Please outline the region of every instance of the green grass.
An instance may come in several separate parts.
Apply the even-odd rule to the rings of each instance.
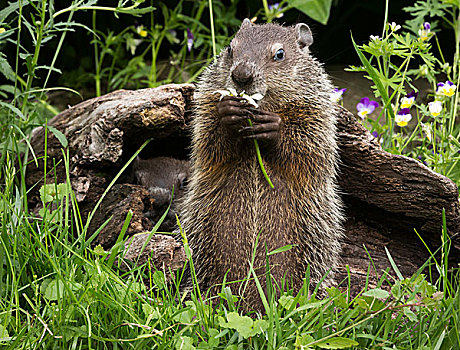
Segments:
[[[72,1],[72,6],[59,10],[49,7],[50,1],[12,1],[0,15],[0,43],[14,46],[17,55],[11,58],[0,52],[0,71],[11,83],[0,86],[0,95],[6,102],[0,102],[0,349],[328,349],[351,348],[365,349],[459,349],[460,315],[459,271],[449,270],[447,265],[450,243],[445,228],[438,233],[442,236],[441,259],[432,258],[411,278],[403,279],[388,251],[393,273],[383,272],[376,288],[363,290],[357,297],[352,297],[346,289],[351,283],[350,277],[341,283],[341,289],[330,288],[325,299],[316,298],[316,289],[308,296],[310,284],[307,270],[304,288],[296,296],[283,285],[270,287],[263,297],[265,314],[244,315],[240,298],[232,293],[228,284],[224,283],[218,296],[212,296],[197,287],[192,264],[190,269],[195,282],[191,292],[181,292],[179,288],[185,271],[178,271],[172,282],[167,285],[165,275],[149,262],[126,271],[122,269],[124,234],[131,218],[129,213],[115,246],[108,252],[90,245],[97,232],[88,232],[88,219],[82,219],[70,183],[68,160],[71,155],[65,150],[63,166],[67,169],[65,183],[44,185],[39,193],[46,208],[37,213],[31,213],[27,203],[30,189],[25,186],[26,164],[39,164],[28,144],[31,130],[58,112],[47,100],[49,76],[59,72],[55,66],[68,31],[85,28],[94,38],[96,71],[91,75],[99,95],[104,86],[120,88],[132,80],[141,86],[152,86],[176,80],[175,76],[187,67],[186,44],[174,55],[176,64],[160,79],[161,67],[156,60],[169,36],[169,30],[191,28],[196,37],[194,45],[209,48],[192,54],[198,64],[189,64],[191,80],[200,72],[211,48],[220,49],[229,40],[228,28],[240,24],[235,17],[236,3],[227,11],[219,1],[213,1],[214,27],[212,31],[201,23],[208,1],[198,1],[192,16],[181,16],[182,2],[169,11],[163,2],[157,4],[164,13],[164,27],[156,26],[151,15],[148,39],[144,41],[143,51],[128,61],[122,53],[127,42],[137,35],[131,27],[121,33],[104,33],[97,28],[97,20],[92,21],[92,28],[83,27],[72,19],[76,11],[87,12],[92,17],[98,11],[120,14],[159,11],[146,5],[125,3],[119,8],[96,9],[97,2]],[[446,111],[442,116],[444,123],[433,122],[433,143],[440,139],[443,159],[434,159],[424,142],[420,149],[429,165],[457,180],[458,127]],[[389,69],[373,74],[389,98],[398,99],[403,89],[390,96]],[[391,131],[384,136],[385,142],[395,153],[402,152],[407,141]],[[51,42],[55,43],[51,62],[41,62],[41,49]],[[368,46],[357,50],[370,65],[381,59],[368,60],[364,55],[372,54]],[[457,96],[445,102],[453,116],[457,109]],[[46,128],[59,139],[65,148],[66,139],[56,129]],[[444,8],[450,14],[457,15],[458,8],[446,2]],[[425,267],[440,275],[438,279],[421,274]],[[385,55],[382,65],[401,73]],[[248,275],[261,288],[251,265]],[[456,63],[452,72],[452,80],[459,81]],[[186,252],[191,255],[183,233]],[[156,34],[162,40],[152,40]],[[394,39],[387,37],[385,45]],[[45,163],[51,164],[52,160],[45,158]],[[420,106],[422,113],[429,113]],[[264,0],[268,20],[267,4]]]
[[[179,286],[183,271],[178,271],[172,285],[167,285],[163,272],[158,271],[148,262],[127,272],[120,268],[124,251],[114,247],[111,252],[105,252],[99,247],[91,248],[85,223],[80,222],[77,208],[68,183],[43,191],[43,199],[55,205],[39,219],[26,212],[23,188],[13,178],[21,169],[14,169],[13,161],[9,159],[3,172],[6,176],[2,185],[1,202],[0,293],[0,347],[15,349],[126,349],[290,349],[329,348],[392,349],[458,349],[460,325],[460,299],[458,272],[449,273],[444,263],[447,259],[427,261],[433,269],[437,269],[441,277],[430,283],[420,271],[410,278],[404,280],[395,266],[394,278],[384,272],[376,288],[362,291],[356,299],[336,288],[328,289],[329,297],[322,299],[308,296],[309,279],[307,274],[305,285],[297,296],[281,287],[281,297],[276,299],[273,289],[264,300],[265,315],[253,314],[251,318],[241,312],[239,297],[232,294],[228,285],[223,285],[220,295],[212,297],[194,287],[190,293],[180,293]],[[257,276],[251,267],[251,277]],[[446,243],[444,257],[448,252]],[[186,243],[186,253],[190,254]]]

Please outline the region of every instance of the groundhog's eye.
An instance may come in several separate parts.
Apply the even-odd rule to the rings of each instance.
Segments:
[[[284,49],[280,48],[282,49],[278,49],[275,54],[273,58],[275,61],[279,61],[284,59],[285,57],[285,53]]]
[[[227,47],[227,52],[228,56],[230,56],[231,58],[232,54],[232,49],[230,45]]]

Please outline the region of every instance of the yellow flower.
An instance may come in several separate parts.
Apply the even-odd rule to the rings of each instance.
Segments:
[[[409,122],[412,118],[409,108],[405,108],[398,112],[398,113],[395,118],[395,121],[398,126],[403,127],[407,126]]]
[[[4,28],[0,28],[0,34],[5,32],[7,30]]]
[[[441,113],[443,108],[442,103],[441,101],[436,101],[438,100],[431,102],[428,104],[430,113],[433,117],[437,117]]]
[[[147,37],[148,33],[147,30],[145,30],[143,25],[141,25],[136,27],[136,32],[142,37]]]
[[[455,83],[454,85],[451,81],[447,81],[444,83],[438,83],[437,93],[443,95],[450,97],[454,95],[455,93],[456,87]]]

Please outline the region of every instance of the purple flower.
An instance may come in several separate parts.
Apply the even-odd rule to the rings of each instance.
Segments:
[[[419,35],[421,40],[423,41],[428,40],[431,34],[430,32],[431,26],[429,22],[425,22],[422,27],[418,32]]]
[[[413,90],[414,91],[412,91],[405,96],[408,98],[416,98],[418,96],[418,92],[417,92]]]
[[[455,93],[456,87],[455,83],[454,85],[451,81],[446,81],[447,82],[443,83],[442,82],[437,84],[438,87],[436,92],[439,94],[441,94],[450,97],[454,95]]]
[[[187,28],[187,48],[190,53],[191,50],[193,45],[194,39],[194,38],[193,34],[189,28]]]
[[[357,105],[356,107],[358,111],[358,116],[362,118],[363,119],[369,114],[373,112],[380,105],[375,101],[370,101],[368,97],[363,97]]]
[[[269,11],[276,14],[276,18],[280,18],[284,16],[284,12],[283,14],[284,9],[279,6],[281,5],[277,2],[278,3],[270,4],[268,6]]]
[[[379,136],[378,132],[376,131],[374,131],[371,133],[373,137],[374,136],[376,138],[380,137]]]

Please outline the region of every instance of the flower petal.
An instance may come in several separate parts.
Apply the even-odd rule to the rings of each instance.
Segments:
[[[255,100],[258,101],[264,98],[264,95],[260,94],[261,93],[257,93],[250,96],[250,97]]]

